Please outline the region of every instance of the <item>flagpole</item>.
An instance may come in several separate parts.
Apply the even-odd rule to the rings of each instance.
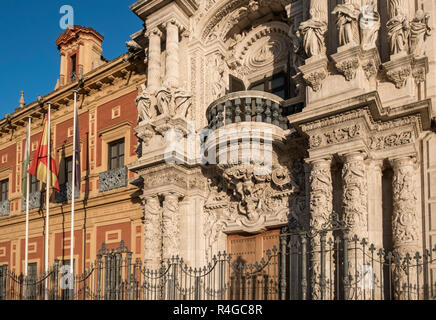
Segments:
[[[48,260],[49,250],[49,204],[50,196],[51,174],[50,168],[51,150],[51,132],[50,127],[51,107],[51,103],[48,103],[48,115],[47,126],[48,132],[47,145],[48,149],[47,154],[47,170],[46,193],[46,229],[45,234],[46,232],[45,247],[45,272],[47,276],[49,268],[48,266],[49,258]],[[48,280],[46,277],[45,282],[45,299],[48,300]]]
[[[27,299],[27,286],[28,266],[28,255],[29,221],[29,203],[30,181],[30,175],[28,171],[28,163],[25,165],[27,166],[26,171],[27,178],[26,189],[26,224],[25,229],[26,227],[25,236],[25,266],[24,275],[26,280],[25,285],[25,296]],[[27,159],[25,160],[28,162],[30,155],[30,150],[31,142],[30,144],[31,130],[31,118],[29,115],[28,124],[28,128],[26,146]]]
[[[73,144],[72,167],[72,194],[71,217],[71,225],[70,248],[70,271],[72,275],[71,279],[74,279],[74,231],[75,213],[75,197],[76,163],[76,137],[77,131],[76,133],[77,119],[76,117],[77,113],[77,89],[75,89],[74,93],[73,130]],[[74,280],[73,281],[73,287],[69,289],[74,290]]]

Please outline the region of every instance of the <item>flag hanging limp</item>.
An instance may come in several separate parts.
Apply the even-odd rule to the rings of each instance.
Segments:
[[[46,184],[47,184],[47,165],[48,143],[48,135],[47,118],[46,118],[42,135],[38,144],[38,148],[36,150],[28,171],[30,175],[37,177],[37,179]],[[60,191],[57,174],[56,164],[53,153],[50,151],[50,168],[51,176],[49,188],[53,187],[58,193]]]

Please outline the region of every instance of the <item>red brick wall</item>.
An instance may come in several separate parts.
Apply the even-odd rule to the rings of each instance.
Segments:
[[[9,241],[5,242],[0,243],[0,265],[2,265],[6,264],[10,266],[11,264],[11,242]]]
[[[16,145],[15,143],[7,148],[0,150],[0,170],[4,168],[9,167],[12,169],[12,178],[9,182],[9,195],[14,192],[16,192],[16,183],[15,179],[16,175],[16,154],[17,150]],[[7,161],[4,163],[1,162],[2,158],[6,153],[7,155]]]
[[[104,129],[108,128],[116,124],[127,120],[132,123],[131,136],[130,155],[135,155],[135,147],[137,143],[137,139],[135,135],[133,130],[136,125],[137,121],[137,110],[135,102],[138,92],[136,90],[109,102],[98,107],[97,116],[97,132]],[[102,166],[102,142],[101,138],[97,136],[97,166]],[[114,119],[112,119],[112,108],[117,107],[115,106],[120,106],[121,116]]]
[[[35,250],[36,249],[34,253],[29,253],[28,259],[31,260],[35,259],[39,259],[38,268],[40,273],[44,272],[43,268],[44,260],[44,238],[42,235],[41,237],[29,238],[29,251],[32,251],[33,242],[36,246]],[[23,265],[24,267],[25,255],[25,239],[21,239],[21,247],[20,258],[21,256],[20,269]]]
[[[115,249],[119,247],[120,241],[113,242],[115,243],[106,243],[106,236],[106,234],[110,235],[114,234],[119,231],[121,232],[119,240],[124,240],[127,247],[132,251],[131,240],[131,222],[124,222],[126,223],[112,224],[114,225],[102,226],[97,228],[97,252],[100,248],[104,242],[109,249]]]
[[[69,230],[64,232],[55,234],[55,258],[58,258],[66,260],[70,260],[70,239],[65,240],[65,238],[70,238],[71,234]],[[83,249],[82,251],[83,243],[83,230],[75,230],[74,235],[74,255],[79,255],[78,261],[77,259],[75,266],[79,272],[83,272]]]

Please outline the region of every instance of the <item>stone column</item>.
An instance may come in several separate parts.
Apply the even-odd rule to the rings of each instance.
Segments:
[[[161,194],[164,199],[163,203],[162,220],[162,257],[164,261],[180,255],[180,216],[179,199],[183,196],[179,194],[174,192],[169,192]]]
[[[363,264],[363,257],[362,250],[365,246],[362,241],[368,241],[368,194],[366,168],[364,160],[364,153],[356,152],[344,155],[344,163],[342,175],[343,183],[343,217],[346,224],[349,229],[349,235],[350,237],[348,251],[348,271],[350,283],[349,284],[349,295],[347,298],[353,300],[359,300],[364,299],[363,287],[365,270]],[[353,240],[356,235],[358,240]],[[368,249],[366,244],[365,251]]]
[[[153,93],[160,87],[161,83],[161,39],[162,33],[157,28],[152,30],[149,34],[149,51],[148,56],[149,54],[148,65],[148,88],[151,93]]]
[[[409,267],[407,268],[406,254],[410,254],[410,257],[413,258],[419,249],[419,225],[417,215],[417,192],[415,184],[415,177],[414,160],[410,157],[406,157],[393,160],[393,167],[394,172],[393,181],[393,216],[392,220],[393,230],[393,245],[394,255],[398,257],[394,270],[394,294],[396,299],[416,299],[416,289],[413,288],[416,284],[417,269],[413,265],[415,261],[411,258]],[[411,287],[409,290],[403,286],[409,283]],[[409,280],[407,278],[408,274]]]
[[[325,158],[311,162],[311,172],[309,180],[310,186],[310,228],[311,232],[316,232],[322,230],[323,226],[329,221],[332,212],[333,204],[333,190],[331,172],[331,158]],[[333,279],[329,279],[330,273],[330,265],[329,260],[325,261],[324,272],[324,279],[321,279],[322,270],[321,243],[322,238],[327,239],[331,236],[331,232],[327,232],[316,236],[311,239],[311,248],[312,252],[311,263],[311,291],[313,300],[324,300],[331,299],[329,287]],[[328,259],[327,253],[325,258]]]
[[[154,271],[159,269],[161,265],[162,257],[162,234],[161,221],[162,209],[160,205],[160,202],[157,196],[144,198],[144,206],[145,210],[144,221],[144,240],[145,238],[144,247],[145,252],[144,261],[144,266],[149,269]]]
[[[175,20],[170,20],[166,25],[166,81],[169,86],[177,88],[179,85],[179,28]]]

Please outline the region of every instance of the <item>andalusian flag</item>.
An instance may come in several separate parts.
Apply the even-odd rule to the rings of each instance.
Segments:
[[[29,125],[28,127],[26,141],[25,150],[23,162],[22,179],[22,193],[24,198],[26,198],[27,192],[27,182],[28,184],[27,177],[27,173],[29,169],[30,159],[30,119],[29,121]]]
[[[47,165],[48,143],[48,129],[47,125],[48,119],[46,118],[42,135],[39,142],[37,150],[36,150],[29,169],[28,172],[42,182],[47,184]],[[50,151],[50,160],[51,182],[48,188],[52,187],[58,192],[60,192],[57,174],[56,164],[53,153]]]

